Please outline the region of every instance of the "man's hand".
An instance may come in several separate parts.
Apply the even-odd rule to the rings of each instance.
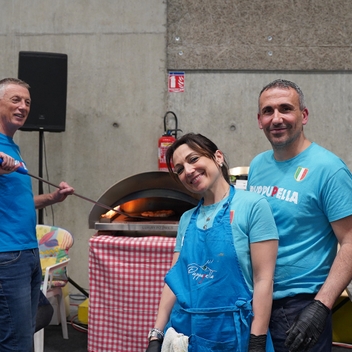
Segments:
[[[16,165],[16,160],[8,155],[4,153],[0,152],[0,156],[1,160],[0,165],[0,175],[4,174],[8,174],[17,170],[20,166],[20,165],[18,162]]]
[[[146,352],[161,352],[161,348],[162,342],[159,340],[151,340],[149,343],[149,344],[147,348]]]
[[[266,350],[266,345],[267,335],[262,335],[256,336],[258,335],[251,334],[250,337],[248,352],[265,352]]]
[[[290,352],[300,352],[305,351],[315,345],[324,329],[326,324],[326,320],[330,312],[330,309],[326,307],[323,303],[317,300],[315,300],[302,310],[302,311],[296,318],[292,326],[287,332],[288,335],[286,339],[285,344],[289,349]]]
[[[68,195],[72,195],[74,193],[74,189],[65,182],[61,182],[59,185],[59,189],[52,193],[53,203],[56,203],[61,202],[66,199],[66,198]]]
[[[36,209],[41,209],[45,207],[56,203],[61,202],[69,195],[73,194],[74,193],[74,189],[65,182],[61,182],[58,189],[51,193],[42,194],[34,196],[34,201]]]

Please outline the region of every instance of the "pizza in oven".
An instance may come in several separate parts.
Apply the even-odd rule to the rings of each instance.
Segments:
[[[158,210],[154,211],[145,211],[140,214],[144,217],[162,218],[170,217],[171,216],[175,214],[176,213],[172,210]]]

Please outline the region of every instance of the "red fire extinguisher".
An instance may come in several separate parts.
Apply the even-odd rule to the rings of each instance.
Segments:
[[[165,157],[167,149],[170,147],[177,138],[178,124],[177,117],[175,113],[171,111],[167,111],[165,115],[164,116],[164,132],[163,136],[159,138],[158,145],[158,169],[161,171],[168,171],[168,170]],[[168,114],[172,114],[174,116],[175,122],[175,129],[167,129],[166,126],[166,118]]]

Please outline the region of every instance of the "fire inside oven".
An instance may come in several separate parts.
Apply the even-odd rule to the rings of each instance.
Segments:
[[[196,206],[199,200],[198,196],[187,191],[181,184],[176,181],[166,172],[157,171],[134,175],[117,183],[111,187],[100,197],[99,202],[111,206],[120,212],[106,211],[97,205],[93,207],[89,217],[89,227],[94,228],[100,231],[109,231],[116,235],[133,236],[137,237],[142,236],[160,235],[163,236],[175,236],[177,232],[178,223],[181,216],[184,212]]]

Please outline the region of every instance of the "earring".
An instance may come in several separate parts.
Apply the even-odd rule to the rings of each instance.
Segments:
[[[223,167],[223,163],[221,163],[220,165],[221,169]]]

